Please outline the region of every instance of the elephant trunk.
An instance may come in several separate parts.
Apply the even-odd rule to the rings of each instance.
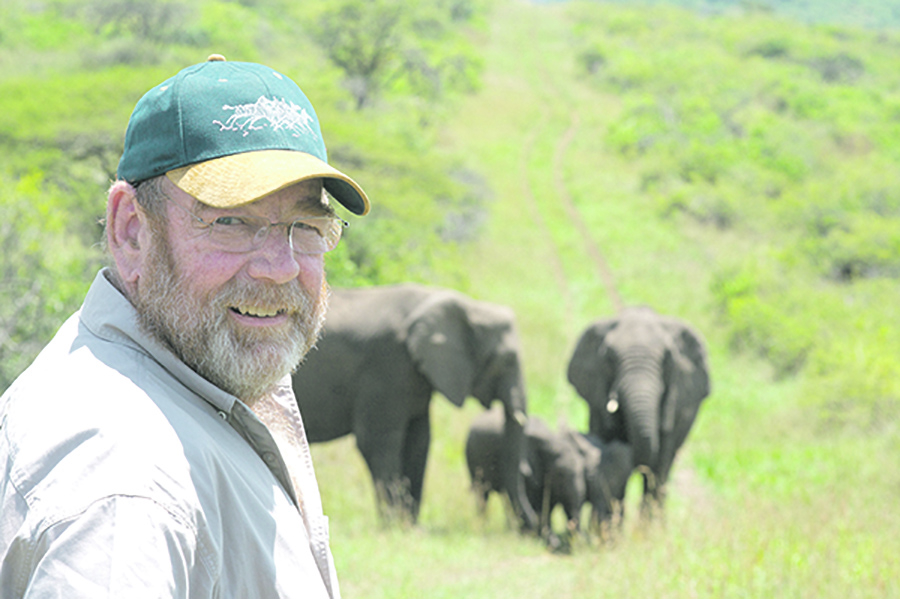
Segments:
[[[632,445],[635,466],[646,466],[655,472],[658,464],[660,447],[659,431],[660,427],[660,408],[665,387],[663,383],[662,374],[657,361],[637,358],[623,362],[622,374],[617,390],[624,413],[629,439]]]
[[[659,454],[659,444],[657,431],[651,428],[653,419],[649,416],[643,417],[639,415],[640,411],[631,418],[637,421],[635,425],[629,425],[629,435],[632,441],[636,466],[645,466],[653,470],[655,470]]]
[[[537,513],[527,498],[522,463],[526,456],[527,448],[524,428],[527,421],[526,399],[521,373],[517,371],[512,378],[511,384],[505,387],[499,394],[504,407],[505,420],[500,469],[503,482],[513,509],[521,522],[524,530],[538,530],[539,520]]]

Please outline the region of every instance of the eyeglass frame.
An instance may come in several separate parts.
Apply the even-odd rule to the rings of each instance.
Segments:
[[[266,225],[260,227],[250,239],[250,248],[243,250],[233,250],[218,244],[225,251],[231,253],[248,253],[260,248],[268,238],[270,229],[283,225],[287,227],[287,237],[291,250],[295,253],[313,255],[322,255],[334,250],[342,237],[343,229],[349,227],[349,223],[336,215],[325,215],[305,217],[285,222],[272,222],[265,218],[251,215],[226,215],[218,217],[209,222],[188,208],[180,204],[170,197],[165,195],[165,199],[184,211],[197,221],[203,225],[208,234],[213,230],[219,218],[233,218],[266,221]],[[340,223],[339,228],[335,229],[338,233],[334,245],[323,252],[312,252],[295,248],[292,233],[295,226],[306,221],[327,221]],[[263,230],[261,240],[255,241]]]

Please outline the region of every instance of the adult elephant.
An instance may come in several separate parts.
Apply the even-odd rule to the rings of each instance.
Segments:
[[[661,505],[664,498],[664,487],[677,451],[687,437],[703,400],[711,392],[705,345],[701,335],[686,323],[678,319],[661,315],[648,307],[631,307],[623,310],[615,317],[596,321],[585,330],[577,343],[568,367],[568,380],[587,402],[590,410],[590,431],[606,442],[618,440],[631,444],[635,466],[644,466],[644,508],[648,507],[650,497]]]
[[[505,417],[502,468],[512,504],[529,530],[537,527],[537,516],[524,495],[524,485],[519,466],[524,450],[523,426],[527,419],[526,398],[514,313],[507,307],[476,300],[454,291],[411,284],[392,286],[333,290],[321,340],[293,375],[293,386],[311,442],[324,442],[352,433],[372,475],[381,517],[403,517],[415,522],[419,513],[430,437],[429,407],[433,392],[438,391],[458,407],[471,395],[487,407],[496,399],[502,404]]]

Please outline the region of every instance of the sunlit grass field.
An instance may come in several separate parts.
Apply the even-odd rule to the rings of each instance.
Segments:
[[[634,596],[645,592],[664,597],[898,597],[898,519],[896,507],[897,477],[883,471],[897,456],[897,438],[885,432],[870,438],[848,433],[833,438],[817,434],[782,405],[790,402],[793,384],[771,386],[762,370],[746,363],[744,372],[730,381],[726,372],[721,383],[734,385],[732,393],[722,389],[710,401],[674,472],[664,521],[646,524],[637,517],[638,486],[633,478],[622,533],[610,544],[576,541],[571,555],[552,555],[535,539],[520,536],[508,528],[500,502],[492,497],[487,518],[478,517],[461,454],[468,423],[479,407],[457,410],[441,399],[435,402],[433,417],[436,433],[431,452],[421,523],[413,529],[382,529],[376,518],[369,476],[350,439],[317,446],[315,456],[327,510],[331,517],[333,545],[346,597],[575,597]],[[743,394],[741,384],[760,389]]]
[[[692,322],[708,339],[713,389],[674,468],[665,518],[648,524],[637,517],[640,489],[633,477],[621,534],[610,544],[576,540],[571,555],[552,555],[538,540],[519,535],[508,526],[500,501],[492,498],[486,519],[477,514],[462,454],[468,424],[481,408],[471,399],[460,411],[435,395],[432,414],[433,435],[420,524],[412,528],[383,528],[376,518],[371,480],[351,438],[313,447],[345,598],[482,598],[633,597],[645,594],[666,598],[778,597],[821,598],[900,597],[900,422],[875,417],[864,427],[834,425],[815,405],[801,376],[778,377],[769,363],[732,350],[714,311],[709,290],[713,257],[740,255],[754,240],[658,218],[634,193],[638,177],[626,160],[604,151],[595,133],[618,114],[617,103],[581,86],[567,55],[563,7],[501,2],[488,34],[484,88],[462,106],[456,119],[446,127],[440,141],[448,156],[485,175],[494,195],[485,207],[491,213],[480,239],[464,248],[446,281],[476,297],[513,306],[518,317],[531,411],[552,423],[587,429],[586,408],[565,381],[565,367],[577,335],[593,319],[614,314],[614,305],[562,203],[569,197],[610,266],[616,288],[626,304],[644,303]]]

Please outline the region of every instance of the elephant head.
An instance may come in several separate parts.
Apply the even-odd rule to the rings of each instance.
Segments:
[[[701,402],[710,392],[706,353],[702,339],[691,327],[679,320],[659,315],[647,307],[627,308],[616,317],[597,321],[586,329],[577,343],[568,368],[568,380],[590,406],[590,431],[606,442],[620,440],[631,444],[635,466],[646,466],[655,476],[654,487],[664,484],[675,453],[687,435]]]
[[[490,303],[480,302],[451,291],[443,291],[435,294],[411,312],[404,327],[406,345],[421,374],[441,393],[457,406],[461,406],[468,395],[476,397],[487,409],[495,399],[502,404],[505,416],[503,453],[501,463],[505,487],[515,510],[521,516],[525,528],[534,529],[539,518],[525,496],[521,464],[525,454],[524,426],[527,420],[527,402],[514,314],[510,308]]]

